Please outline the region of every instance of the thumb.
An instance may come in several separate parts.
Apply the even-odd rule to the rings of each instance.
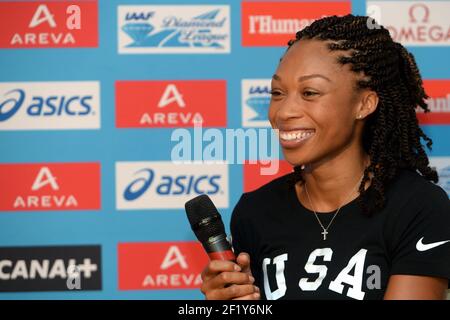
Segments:
[[[242,268],[241,272],[246,273],[251,275],[250,262],[250,256],[248,253],[242,252],[238,255],[238,256],[236,260],[237,264]]]

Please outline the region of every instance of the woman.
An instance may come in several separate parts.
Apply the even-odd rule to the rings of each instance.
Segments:
[[[238,254],[237,263],[226,261],[211,261],[202,274],[202,292],[210,299],[444,299],[450,276],[450,208],[447,193],[430,181],[437,182],[437,172],[432,169],[421,142],[421,137],[430,149],[432,142],[419,127],[415,112],[416,106],[428,111],[422,81],[413,56],[401,45],[393,41],[386,29],[380,26],[372,27],[368,17],[343,16],[322,18],[296,34],[296,39],[290,41],[272,80],[272,95],[269,116],[272,127],[279,130],[280,141],[286,160],[295,167],[293,173],[275,180],[255,191],[243,194],[233,212],[231,224],[234,251]]]

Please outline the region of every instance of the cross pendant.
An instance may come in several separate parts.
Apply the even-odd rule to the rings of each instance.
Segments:
[[[322,233],[321,233],[323,236],[323,240],[326,240],[326,237],[328,233],[327,230],[324,229]]]

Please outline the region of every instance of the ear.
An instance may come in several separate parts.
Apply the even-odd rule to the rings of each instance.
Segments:
[[[365,118],[374,112],[377,108],[379,100],[379,98],[376,92],[371,90],[365,90],[361,95],[360,102],[358,107],[356,111],[356,115],[355,118],[359,120],[361,120]]]

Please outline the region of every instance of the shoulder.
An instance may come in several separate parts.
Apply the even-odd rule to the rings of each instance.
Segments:
[[[388,187],[387,209],[386,221],[383,226],[384,230],[384,237],[392,267],[390,275],[422,275],[436,277],[450,278],[449,268],[450,246],[444,244],[450,237],[450,203],[447,193],[439,186],[427,180],[418,173],[411,171],[402,171]],[[431,243],[441,243],[435,246]]]
[[[415,204],[421,203],[419,204],[426,206],[434,206],[439,204],[449,206],[449,201],[447,193],[439,186],[430,181],[426,180],[422,175],[412,170],[402,169],[392,181],[387,186],[386,191],[388,200],[395,201],[402,205]]]
[[[242,195],[235,207],[233,213],[233,217],[239,216],[240,217],[246,216],[247,217],[265,211],[270,208],[274,207],[278,207],[280,203],[285,201],[289,191],[290,191],[290,182],[289,182],[291,174],[287,174],[275,179],[253,191],[244,193]]]
[[[433,220],[436,223],[450,224],[450,203],[448,195],[441,187],[426,179],[418,173],[410,170],[401,170],[397,176],[386,188],[386,192],[385,196],[386,202],[386,206],[384,210],[388,215],[388,221],[394,225],[400,224],[412,226],[417,223],[427,223]]]
[[[290,179],[291,175],[290,173],[283,176],[279,177],[252,191],[244,193],[245,198],[249,201],[254,201],[256,200],[264,202],[266,201],[284,198],[290,186]]]

